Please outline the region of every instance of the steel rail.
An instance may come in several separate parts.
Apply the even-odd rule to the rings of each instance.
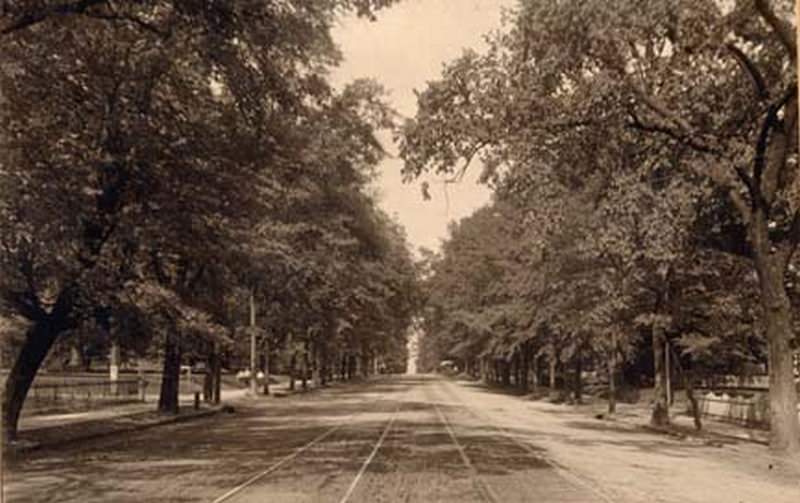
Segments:
[[[465,448],[458,439],[452,427],[451,423],[438,405],[435,399],[430,402],[433,406],[440,420],[444,426],[453,443],[456,447],[463,463],[467,469],[471,472],[473,485],[476,490],[484,500],[493,503],[500,503],[500,500],[478,471],[467,454]]]
[[[475,418],[492,426],[499,434],[511,441],[516,445],[524,450],[532,456],[546,463],[558,474],[568,481],[589,491],[601,501],[604,503],[615,503],[614,499],[608,494],[593,483],[584,479],[584,478],[536,450],[527,442],[521,440],[516,436],[509,432],[506,428],[499,426],[486,414],[480,414],[470,407],[458,396],[451,389],[448,394],[452,397]]]
[[[327,438],[339,430],[352,423],[352,419],[359,413],[352,413],[338,423],[312,439],[285,456],[270,465],[265,469],[246,480],[212,501],[212,503],[223,503],[231,500],[232,498],[295,459],[310,448]],[[372,401],[373,404],[385,401],[392,401],[392,399],[381,397]],[[393,422],[399,408],[398,406],[389,422]],[[373,452],[378,452],[375,448]]]

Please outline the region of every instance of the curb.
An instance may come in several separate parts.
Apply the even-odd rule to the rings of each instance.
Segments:
[[[4,454],[11,458],[24,454],[40,450],[53,449],[89,440],[93,440],[122,433],[127,433],[140,431],[155,427],[186,422],[196,419],[213,416],[223,411],[227,406],[224,405],[213,408],[176,416],[166,416],[154,421],[117,427],[113,427],[107,430],[66,438],[57,442],[41,442],[31,441],[25,442],[20,445],[5,445]]]

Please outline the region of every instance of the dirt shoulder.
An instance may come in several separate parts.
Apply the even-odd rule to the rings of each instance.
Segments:
[[[713,442],[704,437],[667,435],[649,430],[639,423],[636,415],[622,415],[622,420],[595,419],[596,409],[590,406],[576,408],[507,395],[474,383],[449,384],[464,402],[478,407],[498,425],[518,437],[545,449],[547,457],[576,476],[599,488],[615,501],[626,502],[711,503],[749,502],[794,503],[800,501],[800,464],[775,458],[764,445],[734,438],[715,438]]]

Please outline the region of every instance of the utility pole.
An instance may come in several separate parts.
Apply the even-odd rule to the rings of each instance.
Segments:
[[[256,339],[256,318],[255,307],[254,288],[251,287],[249,301],[250,327],[250,347],[250,390],[252,395],[256,396],[258,392],[257,389],[256,374],[257,376],[256,353],[257,348]]]

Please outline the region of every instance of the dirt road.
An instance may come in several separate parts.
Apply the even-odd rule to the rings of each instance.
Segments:
[[[357,503],[404,502],[589,502],[670,501],[628,479],[634,471],[613,454],[608,457],[619,466],[609,466],[607,471],[621,474],[619,480],[596,476],[592,463],[571,457],[575,445],[562,437],[569,426],[555,416],[533,410],[525,413],[521,400],[435,377],[396,377],[368,384],[339,386],[314,394],[261,402],[251,402],[233,414],[129,434],[123,438],[100,440],[79,446],[42,452],[12,467],[6,490],[7,502],[138,502],[143,501],[233,503],[263,502],[282,503],[309,502]],[[658,466],[659,453],[650,462],[635,456],[635,463]],[[568,463],[559,458],[559,440],[565,446]],[[793,491],[793,485],[777,486],[780,490]],[[611,439],[606,448],[620,450]],[[619,432],[619,444],[623,445],[625,432]],[[675,501],[693,501],[678,494]]]

